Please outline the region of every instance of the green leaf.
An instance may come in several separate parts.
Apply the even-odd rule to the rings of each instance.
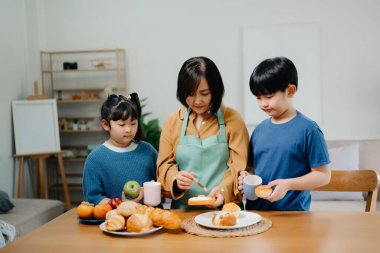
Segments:
[[[143,112],[139,122],[141,127],[143,136],[143,140],[149,143],[158,151],[161,132],[161,129],[159,125],[159,120],[157,119],[152,119],[146,122],[146,117],[153,114],[150,112]],[[141,104],[141,106],[143,109],[146,105],[147,98],[144,98],[140,100]]]

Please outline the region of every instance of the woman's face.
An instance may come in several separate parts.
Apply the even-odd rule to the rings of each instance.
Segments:
[[[209,110],[211,105],[211,100],[212,96],[207,80],[203,77],[201,77],[201,80],[197,90],[189,94],[186,98],[186,102],[187,104],[191,109],[193,111],[198,115],[202,115],[208,113]]]

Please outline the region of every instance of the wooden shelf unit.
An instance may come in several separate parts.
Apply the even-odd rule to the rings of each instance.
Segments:
[[[45,92],[49,97],[57,99],[57,104],[59,123],[61,148],[65,165],[71,199],[72,203],[83,201],[81,194],[82,187],[80,183],[81,181],[83,167],[88,153],[89,145],[98,145],[103,143],[107,137],[104,133],[100,123],[100,106],[104,102],[107,95],[113,93],[126,95],[126,87],[125,49],[107,49],[103,50],[56,51],[40,51],[41,65],[41,77]],[[56,196],[61,196],[62,190],[60,179],[60,174],[54,174],[49,187],[49,192]],[[54,163],[53,159],[49,159],[50,163]],[[76,198],[72,195],[77,195],[80,197]]]

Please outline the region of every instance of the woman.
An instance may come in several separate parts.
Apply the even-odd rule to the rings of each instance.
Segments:
[[[249,138],[245,124],[238,112],[225,106],[222,102],[224,87],[220,73],[214,62],[205,57],[193,57],[184,63],[179,73],[177,85],[177,98],[184,107],[170,115],[164,124],[161,136],[159,150],[157,176],[162,185],[164,191],[168,191],[173,199],[171,209],[186,209],[195,208],[187,205],[188,198],[200,195],[208,195],[216,200],[214,204],[207,207],[213,208],[232,201],[238,202],[242,199],[238,189],[238,178],[239,172],[245,169],[247,164],[247,154]],[[195,177],[211,191],[206,192],[192,181]]]

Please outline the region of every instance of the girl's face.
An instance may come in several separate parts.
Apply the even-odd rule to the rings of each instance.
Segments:
[[[210,108],[212,95],[207,81],[204,77],[201,77],[201,80],[199,85],[196,91],[189,94],[186,98],[186,102],[187,104],[191,109],[193,111],[198,115],[200,115],[207,114]]]
[[[138,120],[136,119],[132,120],[131,116],[126,120],[119,120],[115,121],[111,120],[109,125],[106,120],[102,120],[102,125],[104,129],[104,130],[108,132],[110,136],[109,142],[113,145],[117,147],[125,147],[129,146],[137,132],[138,126]]]
[[[262,95],[257,97],[257,103],[261,110],[262,110],[270,116],[276,121],[280,121],[285,118],[289,116],[288,113],[293,110],[293,106],[290,98],[294,96],[293,89],[291,92],[288,87],[285,91],[286,92],[278,91],[272,94],[266,95]]]

